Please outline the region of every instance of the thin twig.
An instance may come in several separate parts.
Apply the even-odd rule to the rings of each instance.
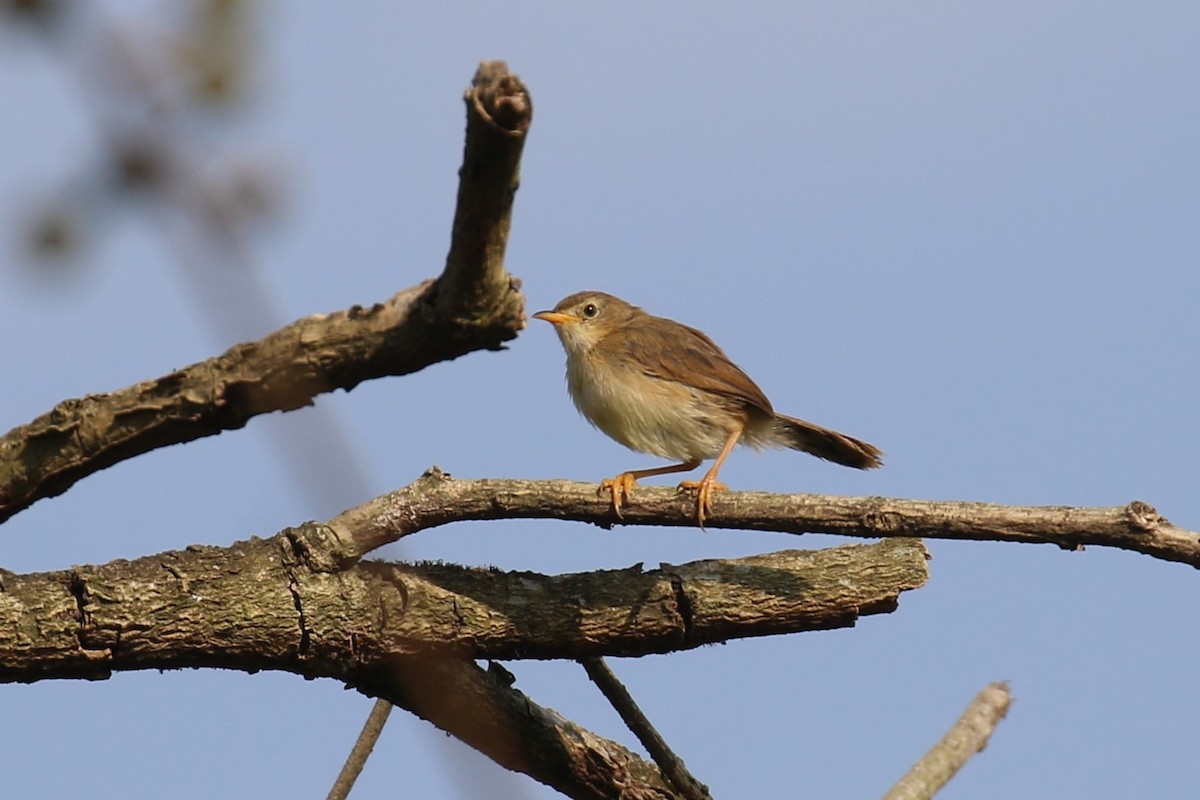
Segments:
[[[1012,699],[1007,682],[997,682],[987,686],[974,698],[962,716],[938,743],[896,784],[884,795],[884,800],[929,800],[963,767],[970,758],[985,748],[995,728],[1008,712]]]
[[[645,748],[654,761],[682,796],[688,800],[711,800],[707,786],[697,780],[645,716],[623,684],[619,681],[602,657],[590,657],[579,660],[589,677],[597,686]]]
[[[349,755],[328,795],[326,800],[346,800],[373,749],[381,733],[393,707],[389,700],[377,699]]]

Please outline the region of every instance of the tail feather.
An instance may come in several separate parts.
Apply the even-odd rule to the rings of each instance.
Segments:
[[[870,469],[882,466],[882,451],[868,443],[806,421],[777,414],[774,418],[774,429],[779,442],[784,445],[839,464],[860,469]]]

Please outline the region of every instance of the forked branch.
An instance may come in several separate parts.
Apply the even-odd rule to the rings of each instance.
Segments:
[[[622,787],[622,797],[670,798],[677,794],[655,766],[539,706],[515,688],[504,669],[479,670],[472,659],[579,658],[668,652],[736,638],[849,626],[861,615],[894,611],[900,592],[921,586],[927,578],[927,553],[919,541],[903,539],[810,552],[786,551],[735,559],[553,576],[436,564],[391,564],[344,558],[344,542],[362,533],[344,515],[337,536],[328,524],[310,523],[266,539],[250,539],[224,548],[196,546],[134,560],[48,573],[0,576],[0,682],[30,682],[52,678],[107,679],[114,671],[195,667],[288,671],[309,677],[328,677],[419,714],[509,768],[520,770],[574,797],[612,797],[613,787]],[[432,516],[444,524],[458,513],[453,505]],[[362,525],[379,522],[361,513]]]
[[[468,93],[467,140],[450,250],[442,276],[405,289],[383,302],[302,318],[260,339],[232,347],[222,355],[116,391],[65,400],[46,413],[0,437],[0,523],[41,499],[63,493],[79,480],[95,472],[154,449],[240,428],[257,415],[312,405],[316,396],[338,389],[350,390],[364,380],[407,373],[481,349],[499,349],[525,326],[520,284],[504,270],[504,245],[507,240],[522,148],[533,108],[525,87],[500,61],[482,64]]]

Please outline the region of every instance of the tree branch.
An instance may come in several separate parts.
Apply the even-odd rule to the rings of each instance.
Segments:
[[[965,765],[972,756],[984,749],[999,722],[1006,716],[1012,700],[1007,683],[997,682],[989,685],[979,692],[962,716],[940,741],[884,796],[884,800],[929,800]]]
[[[921,586],[927,578],[927,552],[918,540],[896,540],[810,552],[788,551],[744,558],[556,576],[432,564],[407,565],[339,559],[343,543],[329,526],[311,523],[266,539],[249,539],[224,548],[196,546],[129,561],[25,575],[0,572],[0,682],[31,682],[51,678],[103,679],[120,670],[196,667],[288,671],[308,677],[330,677],[420,715],[509,768],[520,770],[576,798],[609,798],[618,786],[622,797],[668,798],[677,796],[658,769],[625,750],[543,709],[511,687],[511,677],[498,665],[484,673],[466,658],[570,658],[667,652],[735,638],[853,625],[859,615],[893,611],[901,591]]]
[[[303,318],[255,342],[239,344],[222,355],[117,391],[63,401],[50,411],[0,437],[0,523],[40,499],[61,494],[80,479],[119,462],[154,449],[240,428],[259,414],[311,405],[315,396],[341,388],[348,391],[364,380],[407,373],[481,349],[499,349],[525,326],[524,308],[518,282],[504,271],[503,255],[522,145],[533,111],[524,85],[499,62],[482,65],[468,94],[467,141],[450,252],[443,275],[402,291],[383,303]]]
[[[640,567],[553,576],[446,565],[362,562],[343,568],[324,559],[331,540],[329,529],[313,523],[264,539],[249,539],[224,548],[196,546],[142,558],[56,572],[3,576],[0,609],[0,682],[30,682],[46,678],[102,679],[119,670],[213,667],[255,671],[267,669],[341,679],[394,664],[396,659],[465,658],[579,658],[596,655],[632,656],[681,650],[736,638],[852,626],[860,615],[894,611],[900,592],[924,585],[926,552],[917,539],[807,551],[787,551],[730,560],[710,560],[645,571]]]
[[[524,144],[532,119],[532,101],[525,87],[503,61],[482,62],[464,98],[467,106],[467,129],[451,243],[444,272],[440,280],[443,290],[439,297],[439,313],[472,323],[482,311],[484,322],[490,314],[496,297],[506,291],[510,280],[504,268],[504,258],[510,229],[512,205],[519,185],[519,165]]]
[[[379,738],[393,707],[392,703],[379,698],[374,705],[355,743],[331,789],[325,800],[344,800],[349,794]]]
[[[712,514],[706,518],[706,527],[792,533],[824,533],[867,538],[907,537],[1051,544],[1074,551],[1093,544],[1128,550],[1200,568],[1200,534],[1173,525],[1148,504],[1136,500],[1123,507],[1095,508],[1059,506],[1027,507],[968,502],[907,500],[877,497],[853,498],[806,494],[778,495],[765,492],[717,492]],[[622,508],[622,519],[615,516],[608,501],[597,496],[595,483],[495,479],[463,480],[451,478],[434,467],[414,483],[347,511],[329,522],[343,541],[339,557],[351,560],[404,536],[451,521],[520,518],[554,518],[593,523],[607,528],[617,525],[695,526],[694,498],[667,488],[639,484],[635,497]]]
[[[426,719],[507,768],[526,774],[577,800],[672,800],[678,796],[656,767],[617,743],[603,738],[565,719],[551,709],[542,707],[512,686],[514,677],[495,662],[486,671],[470,662],[449,659],[432,661],[410,660],[399,662],[393,670],[377,673],[355,686],[369,695],[381,697]]]
[[[592,657],[580,660],[590,679],[594,682],[645,748],[659,768],[669,779],[674,788],[687,800],[712,800],[707,787],[696,779],[645,716],[626,688],[616,677],[603,658]]]

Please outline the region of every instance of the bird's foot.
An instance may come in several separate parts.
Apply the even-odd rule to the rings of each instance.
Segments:
[[[697,494],[697,518],[699,527],[704,528],[705,516],[712,511],[712,495],[715,490],[727,490],[727,486],[718,482],[713,476],[706,476],[699,481],[682,481],[678,486],[678,491],[695,490]]]
[[[636,477],[630,471],[618,475],[613,478],[602,480],[597,491],[597,495],[603,497],[607,492],[611,498],[612,507],[617,517],[622,518],[622,503],[632,498],[633,488],[636,484]]]

